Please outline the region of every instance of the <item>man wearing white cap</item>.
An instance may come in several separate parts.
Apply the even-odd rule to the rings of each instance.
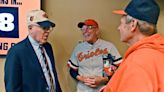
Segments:
[[[41,10],[31,10],[27,15],[27,24],[29,32],[29,34],[27,38],[13,46],[9,51],[6,58],[5,67],[5,84],[6,92],[61,92],[61,89],[59,84],[57,75],[55,67],[54,58],[52,48],[50,44],[47,41],[49,34],[52,30],[53,27],[55,27],[55,23],[51,22],[45,12]]]

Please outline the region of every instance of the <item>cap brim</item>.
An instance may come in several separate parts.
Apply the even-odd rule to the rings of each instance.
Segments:
[[[86,24],[82,22],[80,22],[79,24],[78,22],[78,27],[81,28]]]
[[[113,13],[116,14],[123,15],[127,15],[127,13],[123,10],[114,10]]]
[[[38,24],[42,27],[55,27],[55,23],[52,22],[47,20],[48,21],[38,22],[36,23]]]

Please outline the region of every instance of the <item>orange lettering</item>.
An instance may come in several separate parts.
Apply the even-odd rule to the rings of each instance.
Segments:
[[[107,48],[103,49],[97,48],[95,51],[89,52],[89,50],[87,54],[83,54],[83,52],[80,52],[77,57],[78,57],[78,59],[80,62],[84,59],[88,59],[94,56],[97,56],[103,54],[108,54],[108,52]]]
[[[77,56],[79,61],[82,61],[84,58],[82,54],[82,52],[77,55],[79,56]]]

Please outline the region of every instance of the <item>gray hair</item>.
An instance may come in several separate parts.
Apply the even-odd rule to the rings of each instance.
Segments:
[[[137,24],[139,29],[141,33],[147,36],[153,35],[153,34],[157,33],[157,30],[156,25],[149,23],[145,21],[139,20],[137,18],[138,23]],[[130,21],[131,23],[133,19],[136,19],[128,15],[126,17],[126,24],[130,23]]]

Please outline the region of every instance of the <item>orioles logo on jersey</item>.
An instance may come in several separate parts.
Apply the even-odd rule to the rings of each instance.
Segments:
[[[103,49],[98,48],[94,51],[92,51],[90,52],[89,50],[87,54],[85,54],[82,52],[78,53],[77,55],[78,59],[80,62],[85,59],[92,58],[90,57],[97,56],[103,54],[108,54],[107,48]]]

